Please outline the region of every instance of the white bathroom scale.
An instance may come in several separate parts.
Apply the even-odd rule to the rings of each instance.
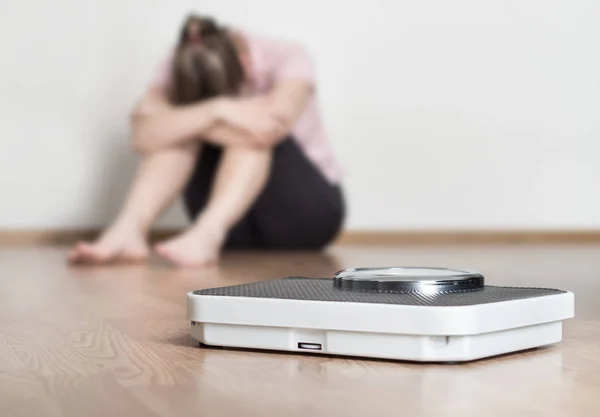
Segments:
[[[562,321],[574,317],[574,294],[568,291],[549,288],[530,288],[487,285],[483,275],[475,271],[422,267],[394,267],[390,268],[358,268],[339,271],[331,278],[290,277],[246,284],[205,289],[187,293],[187,312],[191,325],[191,336],[202,344],[223,347],[295,352],[426,362],[462,362],[559,343],[562,339]]]

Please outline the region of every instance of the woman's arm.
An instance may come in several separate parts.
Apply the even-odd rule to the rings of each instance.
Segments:
[[[298,79],[280,80],[265,97],[255,98],[216,98],[185,106],[172,106],[163,90],[157,89],[150,90],[140,101],[132,113],[133,129],[133,147],[141,153],[153,152],[163,148],[181,145],[191,141],[202,140],[221,145],[240,145],[264,147],[274,146],[288,134],[306,107],[313,94],[313,86],[311,82]]]
[[[219,144],[243,144],[261,147],[273,147],[288,135],[306,107],[313,93],[312,84],[299,80],[287,80],[279,82],[267,96],[247,102],[244,108],[232,109],[230,116],[227,121],[218,122],[206,131],[204,136],[207,141]],[[272,114],[277,119],[277,123],[272,129],[255,129],[250,123],[252,118],[249,106],[266,107],[266,112]],[[236,107],[240,102],[235,103],[235,98],[233,102],[224,103],[225,106]],[[247,110],[246,116],[242,113]]]
[[[193,140],[215,125],[218,119],[214,102],[209,100],[194,105],[179,108],[171,105],[159,95],[146,97],[147,101],[142,100],[132,115],[132,145],[139,153],[147,153],[156,151],[161,149],[185,144]]]
[[[206,141],[224,146],[229,145],[261,146],[267,137],[275,137],[281,135],[284,130],[285,123],[273,110],[272,106],[262,99],[244,99],[216,98],[185,106],[172,106],[159,92],[155,91],[147,94],[140,102],[132,114],[133,128],[133,145],[136,150],[142,153],[154,152],[163,148],[176,146],[197,140]]]
[[[311,82],[299,79],[280,80],[267,96],[268,103],[272,110],[284,123],[283,129],[285,134],[289,133],[305,110],[314,93],[314,88]],[[263,138],[262,144],[266,146],[273,146],[283,139],[285,135],[271,135]]]
[[[130,117],[132,122],[134,122],[142,117],[151,116],[160,112],[171,108],[172,106],[168,99],[167,93],[163,87],[157,86],[151,86],[138,101],[132,110]]]

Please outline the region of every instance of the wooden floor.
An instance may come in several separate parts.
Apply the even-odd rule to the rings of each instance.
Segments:
[[[314,254],[227,254],[221,269],[206,271],[176,271],[157,261],[149,266],[69,269],[63,262],[64,248],[0,248],[0,416],[108,416],[113,417],[174,416],[412,416],[596,416],[600,408],[600,246],[493,246],[339,247],[326,256]],[[189,324],[185,317],[185,294],[190,290],[295,275],[328,276],[345,266],[433,265],[474,268],[484,273],[491,284],[546,286],[571,290],[576,294],[576,318],[565,323],[564,341],[557,346],[460,365],[431,365],[201,348],[189,336]]]

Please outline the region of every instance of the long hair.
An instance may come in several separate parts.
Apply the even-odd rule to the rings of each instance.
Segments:
[[[172,71],[173,81],[171,97],[174,104],[187,104],[221,95],[238,95],[243,87],[246,77],[245,71],[238,52],[228,30],[218,25],[213,19],[196,15],[189,15],[185,21],[180,31],[179,38],[172,64]]]

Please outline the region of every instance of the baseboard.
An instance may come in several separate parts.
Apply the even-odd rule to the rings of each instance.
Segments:
[[[498,230],[449,231],[445,230],[417,231],[412,230],[408,231],[399,230],[386,232],[378,231],[352,231],[342,234],[336,244],[345,245],[375,245],[430,244],[529,244],[536,243],[540,244],[593,243],[600,243],[600,230],[571,230],[549,231],[515,230],[508,230],[504,231]]]
[[[0,245],[69,245],[79,241],[88,241],[97,237],[100,233],[100,229],[79,229],[76,230],[0,230]],[[172,230],[160,230],[151,232],[150,241],[163,240],[176,234],[180,231],[172,228]]]
[[[415,244],[525,244],[536,243],[540,244],[573,243],[577,244],[590,243],[600,243],[600,230],[529,231],[525,230],[503,231],[489,231],[484,230],[472,231],[405,231],[400,230],[396,231],[349,231],[342,233],[336,241],[335,245],[392,245]],[[0,230],[0,245],[68,245],[80,240],[88,240],[98,236],[99,230]],[[153,231],[150,237],[151,241],[158,241],[174,235],[181,231],[176,229]]]

